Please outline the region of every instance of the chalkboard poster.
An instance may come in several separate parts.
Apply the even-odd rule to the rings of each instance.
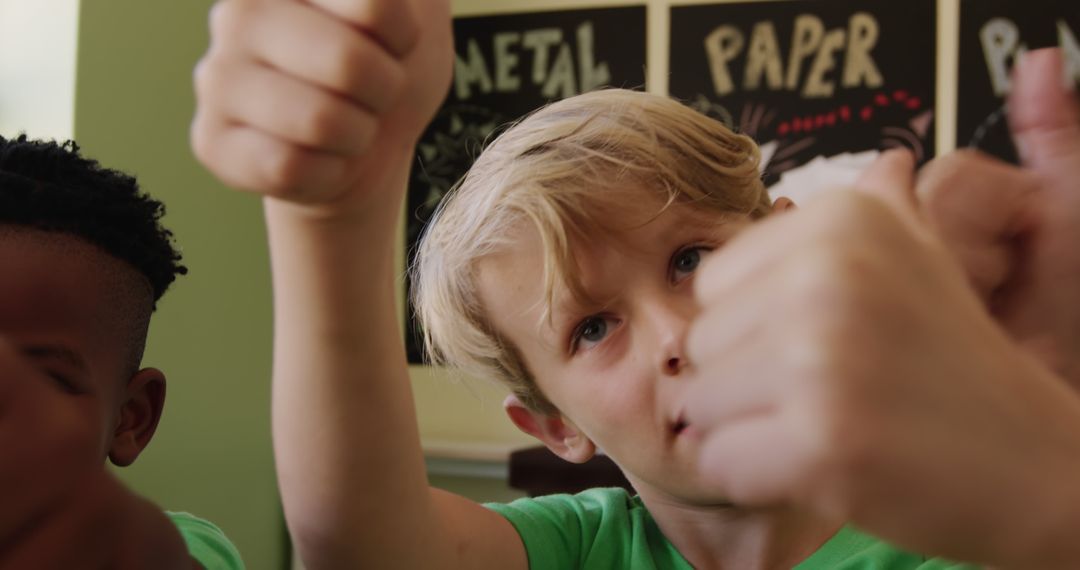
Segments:
[[[1016,151],[1008,131],[1006,98],[1011,89],[1011,72],[1013,65],[1024,51],[1042,47],[1061,46],[1066,59],[1066,72],[1076,81],[1080,81],[1080,0],[961,0],[957,134],[957,147],[974,147],[1012,162],[1017,162]]]
[[[878,1],[852,0],[788,1],[730,3],[673,7],[671,13],[670,95],[754,138],[762,145],[764,176],[773,196],[786,195],[798,201],[819,188],[848,183],[884,149],[900,146],[914,150],[921,163],[934,155],[934,107],[936,55],[936,6],[933,0]]]
[[[408,190],[406,234],[407,259],[411,263],[417,242],[430,216],[448,190],[464,175],[488,138],[502,126],[547,103],[601,87],[644,88],[646,55],[646,12],[644,6],[530,13],[454,19],[454,30],[456,58],[454,80],[446,101],[421,139]],[[409,359],[413,364],[425,361],[411,304],[406,315],[406,345]]]

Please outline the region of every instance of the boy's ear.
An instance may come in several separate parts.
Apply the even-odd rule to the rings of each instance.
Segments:
[[[109,449],[109,458],[113,464],[121,467],[132,464],[154,435],[163,410],[166,390],[166,379],[161,371],[151,368],[139,370],[128,382]]]
[[[596,454],[596,446],[589,438],[561,414],[547,414],[533,410],[524,405],[516,395],[510,395],[504,401],[504,408],[511,421],[522,431],[538,439],[551,451],[565,460],[574,463],[584,463]]]
[[[796,208],[796,204],[789,198],[785,197],[778,197],[773,203],[773,213],[779,213],[784,212],[789,210],[793,210]]]

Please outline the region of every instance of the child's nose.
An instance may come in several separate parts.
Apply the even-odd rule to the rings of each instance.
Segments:
[[[654,328],[654,340],[657,351],[657,363],[661,373],[666,376],[675,376],[683,372],[688,363],[685,353],[685,342],[693,315],[696,308],[691,299],[670,299],[657,303],[652,308],[652,321]]]
[[[684,366],[685,359],[682,357],[675,356],[667,359],[664,372],[668,375],[674,376],[680,373]]]

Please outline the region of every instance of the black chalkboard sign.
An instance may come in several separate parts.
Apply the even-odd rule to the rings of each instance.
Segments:
[[[856,0],[781,1],[729,3],[673,7],[671,11],[670,95],[756,139],[763,147],[765,181],[775,190],[780,182],[789,189],[809,187],[804,177],[832,179],[838,166],[852,178],[883,149],[899,146],[913,149],[921,162],[934,156],[934,109],[936,54],[936,6],[933,0],[878,1]]]
[[[957,97],[957,146],[979,149],[1011,162],[1017,162],[1016,151],[1008,130],[1006,98],[1011,89],[1011,69],[1023,51],[1060,45],[1065,55],[1068,74],[1080,83],[1080,0],[962,0],[960,15],[959,83]]]
[[[446,101],[420,141],[407,196],[406,253],[409,264],[427,221],[448,190],[463,176],[481,150],[485,140],[504,125],[549,102],[606,86],[644,89],[646,54],[646,12],[644,6],[545,12],[462,18],[453,21],[456,57],[454,81]],[[406,314],[406,346],[410,363],[425,361],[411,303]]]

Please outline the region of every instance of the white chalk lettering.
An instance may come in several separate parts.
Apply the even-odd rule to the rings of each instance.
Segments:
[[[580,87],[582,91],[589,91],[609,83],[612,77],[607,63],[602,62],[597,65],[594,61],[594,36],[592,22],[586,22],[577,29],[579,73],[580,73]]]
[[[569,43],[563,41],[563,32],[557,28],[543,28],[521,32],[507,31],[494,34],[492,38],[492,62],[486,61],[477,39],[470,39],[466,47],[465,58],[459,55],[455,62],[455,93],[462,102],[477,93],[506,93],[520,91],[523,81],[520,65],[522,54],[531,53],[532,65],[527,77],[532,84],[541,87],[541,93],[546,97],[568,97],[609,83],[611,79],[609,63],[596,61],[594,28],[592,22],[587,21],[578,26],[576,33],[576,53]]]
[[[729,94],[735,90],[735,86],[728,68],[728,63],[734,59],[742,49],[744,41],[742,34],[738,29],[732,26],[721,26],[709,34],[705,39],[705,47],[710,66],[715,93],[722,96]]]
[[[1011,65],[1018,61],[1028,49],[1027,45],[1021,41],[1021,34],[1018,26],[1011,20],[1004,18],[995,18],[985,23],[980,32],[980,41],[994,93],[999,97],[1005,97],[1011,90]],[[1058,19],[1056,23],[1058,45],[1062,51],[1065,66],[1063,81],[1072,84],[1080,83],[1080,45],[1073,31],[1064,19]]]
[[[862,85],[872,88],[877,88],[883,85],[884,80],[873,59],[870,52],[876,46],[879,35],[879,27],[877,21],[872,15],[865,13],[855,13],[849,21],[849,40],[842,83],[844,87],[852,87]]]
[[[455,60],[455,85],[457,97],[461,100],[467,100],[472,96],[471,83],[477,83],[481,93],[491,93],[493,86],[491,78],[487,70],[487,66],[479,46],[474,39],[469,41],[467,49],[468,53],[468,61],[463,61],[459,56]]]
[[[795,21],[795,29],[789,59],[786,85],[788,90],[795,90],[798,86],[803,60],[811,56],[820,44],[824,33],[824,26],[820,19],[814,16],[805,14],[797,17]]]
[[[570,47],[563,43],[548,76],[547,82],[543,86],[541,91],[542,95],[548,98],[560,97],[564,98],[572,96],[578,93],[575,79],[573,63]]]
[[[743,87],[747,90],[755,90],[759,88],[763,74],[768,85],[768,89],[777,90],[782,89],[783,75],[783,67],[780,55],[780,50],[774,26],[771,22],[759,22],[754,26],[748,51],[748,58]]]
[[[1073,82],[1073,84],[1080,83],[1080,46],[1075,35],[1067,23],[1063,19],[1059,19],[1057,23],[1058,24],[1059,46],[1061,47],[1065,61],[1067,80]]]
[[[996,18],[987,22],[980,31],[980,38],[991,81],[995,94],[1000,97],[1005,95],[1009,92],[1011,84],[1010,77],[1010,60],[1017,52],[1025,49],[1020,44],[1020,36],[1018,28],[1012,21],[1002,18]]]
[[[741,87],[749,91],[762,89],[799,91],[803,98],[822,98],[834,95],[838,83],[844,88],[870,87],[878,89],[885,81],[871,55],[879,37],[878,22],[870,15],[861,11],[850,17],[847,28],[827,29],[819,17],[808,14],[799,15],[794,20],[791,44],[786,63],[780,49],[774,22],[760,21],[753,26],[748,44],[742,31],[733,25],[722,25],[709,33],[704,42],[714,91],[719,96],[729,95],[738,88],[731,72],[731,64],[745,54],[746,64]],[[843,71],[836,77],[839,57],[843,58]]]
[[[514,45],[520,43],[521,35],[515,32],[503,32],[495,35],[493,43],[495,50],[495,88],[501,92],[512,91],[520,88],[520,78],[513,74],[520,58],[509,49]]]
[[[807,98],[820,98],[832,96],[835,88],[834,82],[825,80],[825,75],[834,68],[836,63],[833,53],[845,46],[845,34],[843,30],[834,30],[827,33],[821,44],[807,78],[802,95]]]
[[[539,84],[543,82],[547,73],[550,48],[559,44],[562,40],[562,31],[557,28],[546,28],[526,32],[523,37],[522,44],[525,48],[532,50],[533,56],[532,83]]]

